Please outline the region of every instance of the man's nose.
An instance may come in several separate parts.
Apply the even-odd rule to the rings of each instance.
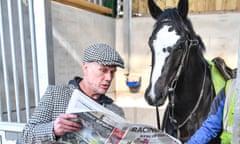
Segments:
[[[105,79],[109,81],[111,81],[113,78],[113,76],[111,72],[109,72],[105,74]]]

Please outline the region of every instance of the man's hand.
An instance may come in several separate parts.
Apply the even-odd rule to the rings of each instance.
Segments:
[[[78,118],[77,115],[71,114],[62,114],[57,117],[57,118],[54,122],[54,132],[56,136],[61,136],[65,134],[67,132],[71,132],[76,131],[82,128],[82,125],[79,123],[73,121],[70,119],[74,119]]]

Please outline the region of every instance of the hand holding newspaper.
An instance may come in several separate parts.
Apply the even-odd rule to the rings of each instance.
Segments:
[[[67,133],[59,139],[57,143],[66,144],[182,144],[179,140],[168,135],[153,127],[146,125],[135,124],[121,117],[97,103],[87,96],[82,94],[79,90],[75,90],[72,95],[66,113],[73,113],[78,115],[78,119],[72,120],[82,124],[83,128],[76,132]]]

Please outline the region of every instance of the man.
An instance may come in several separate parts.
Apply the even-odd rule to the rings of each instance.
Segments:
[[[72,93],[75,89],[79,89],[82,95],[86,95],[88,96],[98,103],[111,110],[124,118],[124,113],[122,109],[113,103],[113,100],[105,95],[108,90],[116,72],[118,67],[124,68],[124,64],[123,60],[120,56],[114,49],[109,46],[105,44],[96,44],[88,47],[84,52],[82,70],[83,68],[83,78],[77,77],[70,81],[68,85],[56,86],[49,86],[28,122],[24,128],[21,143],[27,144],[34,143],[53,143],[57,141],[60,137],[69,132],[73,132],[81,129],[82,125],[77,123],[70,120],[78,117],[73,114],[65,114]]]
[[[236,94],[236,79],[231,79],[233,80],[228,80],[226,86],[219,93],[215,98],[211,106],[211,109],[209,115],[205,121],[203,123],[200,129],[195,132],[195,133],[186,144],[205,144],[209,142],[212,139],[219,135],[221,136],[221,144],[231,144],[232,134],[233,119],[234,113],[234,101]]]

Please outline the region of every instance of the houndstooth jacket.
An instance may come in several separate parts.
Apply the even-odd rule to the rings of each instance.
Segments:
[[[60,86],[48,86],[48,87],[38,106],[36,108],[34,112],[28,122],[25,126],[23,130],[21,139],[18,143],[22,144],[26,144],[47,143],[47,144],[51,143],[55,143],[57,139],[54,134],[53,129],[53,123],[56,118],[61,114],[65,113],[66,110],[70,99],[74,89],[76,89],[76,87],[72,85],[64,85]],[[123,117],[124,117],[124,113],[122,109],[116,105],[112,103],[103,105],[107,108]]]

